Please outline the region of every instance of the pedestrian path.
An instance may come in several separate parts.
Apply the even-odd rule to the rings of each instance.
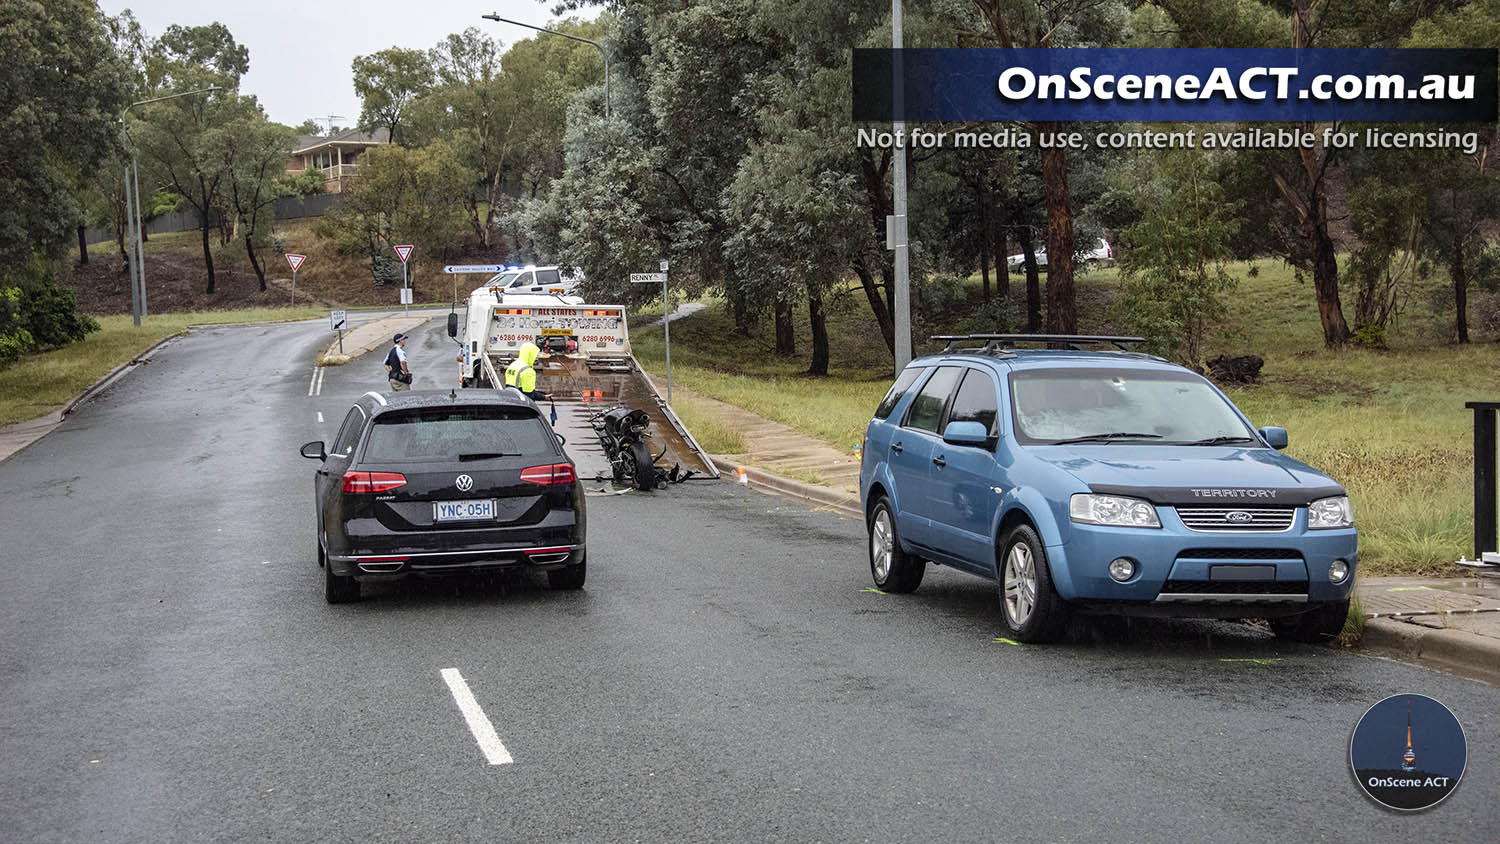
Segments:
[[[757,468],[852,496],[857,504],[860,463],[858,456],[849,454],[791,427],[680,386],[674,386],[676,392],[690,396],[694,403],[726,428],[740,434],[749,449],[745,453],[721,456],[735,463]]]

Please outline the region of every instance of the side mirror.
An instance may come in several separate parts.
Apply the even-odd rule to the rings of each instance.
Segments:
[[[325,460],[327,456],[324,441],[313,441],[303,445],[300,450],[301,455],[306,458],[311,459]]]
[[[983,447],[989,438],[988,428],[981,423],[973,421],[959,421],[950,423],[945,429],[943,435],[943,440],[947,443],[955,445]]]
[[[1258,432],[1262,437],[1273,449],[1280,450],[1285,450],[1288,446],[1288,433],[1286,429],[1282,427],[1269,426],[1260,428]]]
[[[458,331],[458,317],[456,312],[450,312],[447,321],[447,332],[450,337],[456,339]]]

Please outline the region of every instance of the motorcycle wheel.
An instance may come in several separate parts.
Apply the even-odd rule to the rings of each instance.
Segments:
[[[635,487],[640,490],[652,490],[655,485],[655,472],[650,451],[644,442],[636,441],[629,445],[629,459],[634,463]]]

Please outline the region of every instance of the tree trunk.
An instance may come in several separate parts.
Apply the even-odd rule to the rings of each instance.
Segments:
[[[857,258],[852,265],[865,292],[888,350],[894,355],[894,327],[892,315],[872,274],[862,258]]]
[[[796,354],[792,306],[790,302],[785,302],[778,298],[775,304],[775,349],[778,354],[790,356]]]
[[[200,210],[200,227],[203,253],[207,272],[207,284],[206,293],[211,294],[215,293],[216,281],[209,239],[209,218],[210,208],[208,200],[208,191],[201,175],[200,176],[200,186],[203,198],[203,203]]]
[[[1001,299],[1008,301],[1010,294],[1010,285],[1008,259],[1008,239],[1005,227],[995,226],[992,240],[994,264],[996,270],[997,292]]]
[[[1041,298],[1039,272],[1032,238],[1029,232],[1022,237],[1025,274],[1027,281],[1027,319],[1026,323],[1028,332],[1038,332],[1041,326]]]
[[[829,343],[821,288],[816,284],[810,284],[807,288],[808,293],[809,315],[812,337],[812,358],[807,374],[815,376],[828,376],[829,354]]]
[[[985,192],[982,188],[976,193],[980,222],[980,258],[982,281],[982,301],[987,307],[991,301],[991,294],[989,268],[990,264],[990,239],[991,235],[989,218],[988,199]]]
[[[117,245],[122,261],[126,262],[125,267],[128,271],[128,266],[129,256],[126,250],[125,241],[125,226],[122,224],[115,229]]]
[[[87,265],[89,261],[87,249],[86,227],[80,224],[77,228],[77,234],[80,258],[78,263],[81,265]]]
[[[259,290],[264,293],[267,289],[267,284],[263,268],[258,259],[252,244],[252,238],[248,234],[245,238],[246,251],[253,269],[259,281]]]
[[[1077,334],[1077,315],[1073,279],[1073,218],[1068,191],[1066,158],[1063,149],[1050,147],[1042,150],[1044,195],[1048,216],[1047,247],[1049,267],[1047,287],[1047,332],[1055,334]]]
[[[1470,343],[1467,321],[1467,274],[1463,254],[1463,237],[1455,233],[1453,248],[1453,257],[1450,263],[1450,273],[1454,287],[1456,310],[1456,322],[1457,340],[1460,345]]]
[[[1352,335],[1343,315],[1338,287],[1337,266],[1334,246],[1327,230],[1326,200],[1321,194],[1321,189],[1315,189],[1315,207],[1320,207],[1319,218],[1313,229],[1315,244],[1314,267],[1314,283],[1320,317],[1324,329],[1325,345],[1330,348],[1341,347],[1351,339]]]
[[[149,243],[149,228],[148,221],[144,220],[140,221],[140,234],[142,243]]]

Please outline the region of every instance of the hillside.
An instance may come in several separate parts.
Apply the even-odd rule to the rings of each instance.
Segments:
[[[202,254],[201,235],[195,231],[154,234],[144,246],[149,309],[153,312],[203,311],[291,305],[291,272],[283,257],[268,249],[263,255],[269,290],[262,293],[241,242],[219,245],[216,232],[209,233],[216,273],[216,292],[206,294],[207,277]],[[288,252],[308,255],[297,275],[297,304],[336,307],[394,306],[400,303],[396,286],[375,286],[367,257],[339,254],[332,242],[314,234],[315,219],[284,221],[277,226]],[[114,242],[91,245],[89,265],[78,266],[76,248],[59,282],[77,292],[81,311],[97,315],[130,313],[130,290],[124,262]],[[496,260],[474,251],[452,250],[450,254],[421,258],[413,279],[414,303],[448,303],[454,295],[457,278],[442,273],[443,264],[456,260],[482,262]],[[458,286],[460,296],[468,291]]]

